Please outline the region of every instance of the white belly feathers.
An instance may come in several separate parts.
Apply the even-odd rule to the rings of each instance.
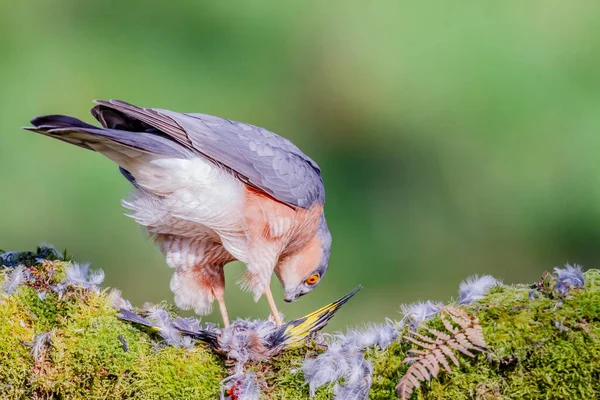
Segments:
[[[122,202],[123,206],[132,211],[129,215],[139,224],[145,226],[150,233],[189,237],[210,235],[221,239],[224,247],[237,259],[245,261],[247,250],[246,228],[243,214],[245,194],[244,185],[228,171],[207,160],[199,158],[187,159],[156,158],[151,160],[141,160],[124,166],[135,178],[140,190],[134,193],[131,200]]]

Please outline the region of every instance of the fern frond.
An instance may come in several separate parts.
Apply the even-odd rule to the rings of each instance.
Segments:
[[[437,344],[441,343],[450,339],[451,337],[452,336],[444,332],[431,328],[427,330],[437,338],[435,342]],[[455,333],[452,330],[451,333]]]
[[[474,321],[477,325],[479,322],[476,316],[471,316],[465,311],[458,308],[451,307],[447,307],[447,313],[451,318],[453,322],[461,326],[461,328],[465,329],[471,326]]]
[[[449,347],[462,353],[470,357],[474,357],[474,354],[469,351],[470,345],[468,342],[464,342],[464,341],[457,337],[456,339],[452,339],[447,342],[448,347]]]
[[[442,365],[444,369],[448,372],[451,372],[451,368],[444,354],[441,349],[436,349],[432,352],[435,357],[438,363]],[[453,355],[452,351],[449,353]]]
[[[436,342],[422,341],[416,339],[411,337],[406,337],[406,339],[420,347],[427,349],[432,349],[436,348],[437,344]]]
[[[457,357],[456,356],[448,346],[441,346],[439,349],[444,355],[452,361],[454,365],[458,367],[459,366],[459,362]]]
[[[440,318],[445,328],[448,332],[454,333],[456,328],[454,326],[450,321],[448,321],[446,317],[445,318],[446,313],[442,314],[440,314]]]
[[[447,306],[441,309],[440,318],[446,332],[432,328],[426,328],[427,334],[421,334],[411,331],[411,335],[404,338],[419,347],[410,351],[411,355],[402,360],[404,364],[412,363],[396,387],[400,400],[408,399],[416,388],[420,387],[421,382],[429,381],[432,377],[436,378],[442,368],[447,372],[451,372],[450,360],[457,368],[460,364],[455,351],[470,357],[475,357],[474,351],[483,351],[486,346],[482,329],[477,318],[456,307]]]

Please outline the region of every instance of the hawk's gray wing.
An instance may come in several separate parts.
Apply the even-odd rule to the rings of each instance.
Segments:
[[[280,201],[296,207],[308,208],[316,202],[323,204],[325,199],[325,192],[318,165],[288,140],[263,128],[204,114],[185,114],[159,109],[145,109],[112,99],[110,102],[98,101],[99,107],[107,107],[159,130],[184,146],[201,154],[230,169],[245,182],[260,189]],[[93,114],[102,114],[100,109]]]

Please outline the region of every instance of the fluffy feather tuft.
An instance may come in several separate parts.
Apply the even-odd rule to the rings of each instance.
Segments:
[[[459,299],[458,304],[462,305],[469,304],[484,297],[489,290],[493,287],[503,283],[490,275],[484,275],[480,277],[478,275],[474,275],[461,282],[459,289]]]
[[[398,328],[393,322],[388,320],[385,324],[368,325],[364,330],[352,330],[345,334],[339,333],[332,337],[329,341],[327,350],[315,358],[306,358],[301,369],[305,377],[305,381],[309,386],[310,393],[313,397],[319,387],[327,385],[334,385],[335,399],[345,399],[360,400],[368,398],[368,394],[372,381],[372,364],[364,358],[363,352],[368,348],[377,345],[383,350],[387,349],[397,338],[399,334]]]
[[[122,297],[122,293],[119,289],[111,288],[107,295],[111,305],[114,309],[121,310],[119,309],[132,310],[132,304],[127,300]]]
[[[53,290],[58,293],[64,292],[69,285],[82,287],[89,290],[98,291],[99,289],[99,285],[104,281],[105,275],[102,269],[90,271],[89,264],[85,264],[71,263],[66,269],[65,274],[65,279],[61,282],[53,287]]]
[[[191,338],[187,336],[183,336],[173,324],[169,312],[158,306],[150,306],[146,308],[147,315],[147,319],[152,322],[154,326],[166,344],[176,347],[185,347],[189,348],[193,347],[193,342]]]
[[[350,329],[346,335],[338,334],[336,336],[341,343],[346,347],[354,346],[356,348],[360,350],[377,345],[378,345],[380,349],[385,349],[391,345],[397,338],[399,334],[398,328],[394,322],[388,319],[385,324],[369,324],[362,330]]]
[[[38,335],[34,335],[33,340],[27,343],[24,343],[26,346],[31,348],[32,355],[35,363],[38,364],[44,361],[46,353],[47,346],[52,345],[52,339],[53,331],[49,331]]]
[[[425,302],[419,302],[400,306],[403,317],[401,320],[402,323],[409,322],[412,330],[417,330],[420,324],[436,315],[440,310],[440,306],[430,301]]]
[[[336,399],[351,400],[358,400],[367,399],[372,382],[373,364],[358,354],[350,364],[350,368],[343,384],[337,384],[334,388],[334,395]]]
[[[555,288],[560,294],[564,296],[568,293],[570,289],[575,288],[580,288],[585,286],[585,281],[583,273],[582,267],[576,264],[572,266],[570,264],[566,264],[564,268],[554,268],[554,274],[557,280]]]
[[[9,295],[13,294],[26,280],[26,274],[25,267],[22,265],[17,267],[11,272],[6,276],[5,281],[2,288],[3,292]]]

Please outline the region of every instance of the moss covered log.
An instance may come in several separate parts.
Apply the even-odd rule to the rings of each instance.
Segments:
[[[68,261],[43,261],[39,256],[21,262],[25,267],[5,267],[0,270],[0,284],[4,288],[0,301],[0,399],[58,398],[65,399],[213,399],[219,397],[221,381],[231,373],[229,364],[209,349],[198,346],[191,349],[168,346],[151,330],[119,320],[107,290],[92,290],[73,284],[59,291],[53,290],[63,279]],[[474,358],[459,356],[460,366],[422,385],[413,395],[413,399],[550,399],[554,398],[589,399],[600,397],[600,270],[590,270],[585,273],[585,288],[557,291],[555,278],[547,273],[537,285],[499,286],[492,288],[485,298],[462,307],[479,318],[488,347],[486,352],[476,354]],[[257,374],[264,397],[270,399],[301,399],[309,397],[309,390],[299,369],[305,358],[318,354],[323,347],[308,342],[304,347],[290,350],[267,362],[248,365],[247,369]],[[401,363],[414,344],[400,338],[385,351],[377,348],[368,350],[365,356],[373,362],[374,369],[370,397],[376,399],[396,399],[396,385],[409,366]],[[322,387],[317,391],[315,399],[332,399],[332,387]],[[16,268],[28,276],[21,284],[13,281]],[[439,316],[426,321],[424,326],[441,328]],[[401,328],[401,337],[408,334],[408,328]]]

